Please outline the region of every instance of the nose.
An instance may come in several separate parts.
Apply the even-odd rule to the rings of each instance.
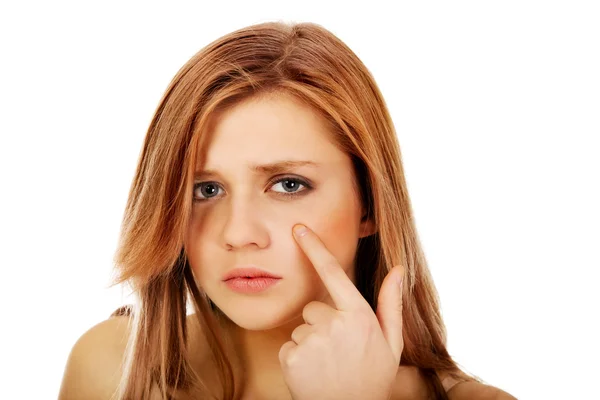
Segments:
[[[222,236],[224,245],[227,250],[236,250],[248,248],[266,248],[269,244],[269,237],[268,232],[264,223],[264,219],[261,215],[259,206],[253,199],[247,198],[239,198],[230,200],[228,213],[223,227]]]

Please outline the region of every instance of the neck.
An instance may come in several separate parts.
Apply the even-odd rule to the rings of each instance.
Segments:
[[[279,360],[279,351],[284,343],[291,340],[291,333],[298,326],[305,323],[301,315],[296,318],[276,328],[267,330],[248,330],[231,323],[230,330],[236,353],[238,355],[235,366],[236,381],[241,383],[241,399],[292,399],[284,379]]]

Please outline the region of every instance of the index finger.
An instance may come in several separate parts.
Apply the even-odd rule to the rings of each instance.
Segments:
[[[345,311],[354,310],[363,307],[368,304],[362,295],[355,286],[334,256],[329,251],[317,235],[311,230],[303,225],[297,224],[293,229],[296,240],[313,265],[323,282],[338,310]]]

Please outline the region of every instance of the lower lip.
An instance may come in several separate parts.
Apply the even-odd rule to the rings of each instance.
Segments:
[[[256,278],[235,278],[225,281],[225,283],[228,287],[234,291],[241,293],[258,293],[263,291],[271,287],[280,281],[282,279],[278,278],[258,277]]]

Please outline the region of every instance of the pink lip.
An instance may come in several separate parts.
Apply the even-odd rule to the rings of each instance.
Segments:
[[[232,290],[236,292],[243,293],[256,293],[261,292],[271,287],[281,281],[281,278],[262,277],[248,278],[239,277],[237,278],[233,278],[225,281],[225,284]]]
[[[231,279],[238,278],[268,278],[277,280],[282,278],[281,277],[270,273],[264,270],[251,266],[245,267],[237,267],[230,271],[223,277],[223,281],[227,281]]]

